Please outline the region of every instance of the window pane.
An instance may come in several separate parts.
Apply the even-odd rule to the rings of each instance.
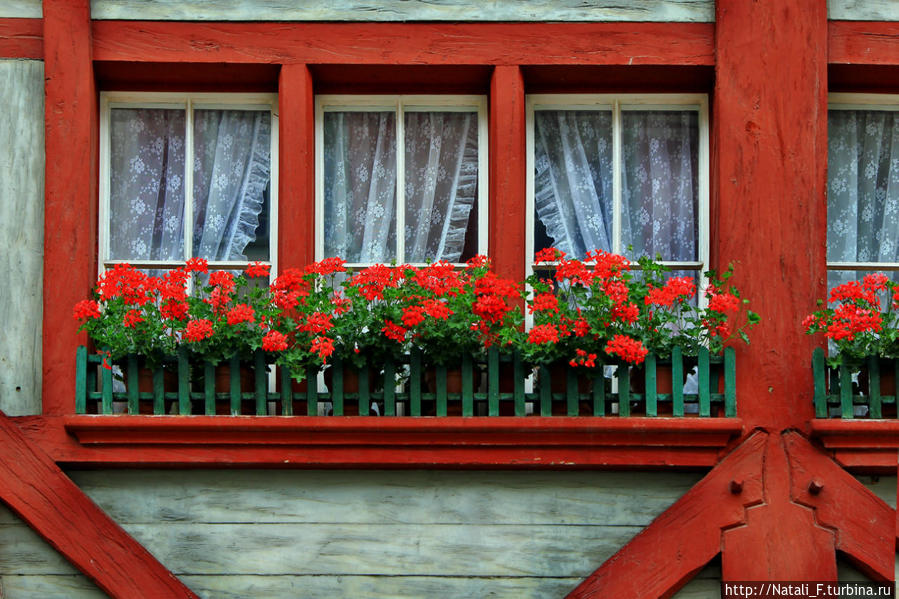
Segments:
[[[534,249],[538,250],[550,246],[557,247],[572,257],[583,258],[588,250],[599,249],[612,250],[612,112],[604,110],[570,111],[559,110],[541,110],[534,113],[535,188]]]
[[[181,260],[184,256],[184,226],[185,111],[174,109],[133,109],[115,108],[110,111],[110,233],[109,246],[111,259],[146,260]]]
[[[194,110],[193,225],[193,255],[212,260],[269,260],[268,236],[269,208],[268,194],[271,172],[271,121],[270,110]]]
[[[324,253],[326,257],[339,256],[350,262],[381,262],[396,259],[396,124],[394,112],[325,112],[323,120],[324,170]]]
[[[894,111],[832,110],[828,116],[828,214],[827,259],[831,261],[864,262],[899,261],[899,122]]]
[[[624,110],[622,114],[622,250],[631,257],[660,255],[663,260],[689,261],[698,259],[698,224],[699,202],[698,177],[698,115],[696,111],[639,111]]]
[[[466,246],[477,248],[477,221],[470,218],[476,209],[478,174],[478,117],[476,112],[407,112],[404,117],[405,197],[405,262],[423,262],[443,259],[453,262],[468,259],[465,255]]]

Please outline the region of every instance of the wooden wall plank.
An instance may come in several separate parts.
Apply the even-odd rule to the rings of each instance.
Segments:
[[[670,21],[710,22],[714,20],[714,0],[647,0],[624,2],[620,0],[494,0],[483,2],[473,0],[341,0],[295,3],[278,0],[256,0],[237,2],[226,0],[157,0],[151,3],[139,0],[91,0],[92,15],[97,19],[183,20],[216,21],[440,21]]]
[[[871,22],[833,21],[828,23],[828,61],[833,64],[870,65],[899,66],[899,22]],[[895,93],[895,87],[887,89]]]
[[[714,65],[715,25],[703,23],[414,23],[313,23],[309,24],[265,23],[201,23],[122,21],[95,21],[93,25],[94,59],[100,61],[169,62],[203,62],[336,64],[521,65],[530,64],[553,65]]]
[[[43,23],[41,19],[4,18],[0,15],[0,58],[43,59]]]
[[[4,333],[0,337],[0,410],[14,416],[41,413],[41,362],[43,235],[44,122],[43,115],[43,62],[31,60],[0,60],[0,153],[0,248],[0,319],[4,324]]]
[[[64,597],[68,599],[107,599],[108,595],[104,593],[82,575],[55,575],[43,574],[39,575],[14,575],[0,576],[0,585],[5,599],[40,599],[54,597]]]
[[[899,21],[899,5],[893,0],[827,0],[828,18],[834,20],[877,21]]]
[[[33,18],[40,19],[42,16],[42,0],[0,0],[0,18]]]

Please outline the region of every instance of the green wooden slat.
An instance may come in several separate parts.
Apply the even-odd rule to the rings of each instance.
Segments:
[[[113,412],[112,404],[113,392],[113,381],[112,370],[101,365],[102,391],[101,399],[102,403],[102,414],[112,414]]]
[[[566,410],[569,417],[577,416],[579,411],[579,397],[578,374],[574,368],[567,364],[565,365],[566,381]]]
[[[474,412],[473,391],[473,361],[471,355],[465,354],[462,360],[462,413],[463,417],[472,417]]]
[[[684,398],[683,394],[684,366],[682,351],[680,347],[676,346],[672,349],[672,417],[684,417]]]
[[[840,386],[840,393],[841,415],[843,419],[852,419],[854,416],[852,401],[852,391],[851,370],[847,365],[843,364],[839,366]]]
[[[210,415],[216,414],[215,370],[215,366],[209,361],[203,361],[204,377],[204,410],[205,414]]]
[[[160,366],[153,370],[153,414],[157,415],[161,415],[165,413],[165,370]]]
[[[647,417],[654,417],[658,415],[657,408],[657,382],[656,355],[650,354],[645,357],[645,412]]]
[[[618,362],[617,375],[619,390],[619,417],[630,417],[630,383],[628,365],[624,362]]]
[[[384,367],[384,416],[396,416],[395,379],[395,366],[392,359],[388,358],[385,362]]]
[[[190,381],[190,370],[187,349],[181,348],[178,352],[177,374],[178,378],[178,396],[179,414],[183,415],[187,415],[191,414]]]
[[[814,398],[815,412],[816,418],[826,418],[828,414],[826,390],[826,381],[827,371],[825,365],[825,357],[823,349],[819,347],[813,350],[812,362],[813,372]]]
[[[600,363],[598,366],[598,371],[594,374],[593,381],[592,398],[593,396],[593,416],[605,416],[605,387],[604,364]]]
[[[279,368],[280,384],[281,415],[288,416],[293,415],[293,397],[292,384],[293,380],[288,369],[283,367]]]
[[[552,415],[552,400],[551,377],[549,368],[542,364],[539,368],[539,375],[540,379],[539,389],[540,415],[547,417]]]
[[[499,350],[494,346],[488,350],[488,416],[499,416],[499,372],[500,368],[499,361]]]
[[[240,415],[242,412],[242,392],[240,364],[239,356],[235,355],[230,358],[229,365],[229,388],[231,412],[232,415]]]
[[[881,380],[880,371],[880,362],[878,356],[869,356],[867,359],[868,364],[869,384],[869,418],[882,419],[882,407],[880,391]]]
[[[346,371],[345,364],[342,359],[338,358],[333,364],[338,368],[333,378],[333,389],[330,388],[332,405],[332,413],[336,416],[342,416],[344,408],[344,383],[345,379],[344,375]]]
[[[710,390],[710,356],[707,348],[703,347],[699,349],[699,417],[707,417],[711,416]]]
[[[256,411],[256,415],[267,415],[267,371],[264,353],[262,349],[257,349],[254,355],[255,394]]]
[[[526,414],[526,406],[524,388],[525,373],[520,354],[516,351],[513,355],[513,395],[515,410],[515,416],[523,418]]]
[[[318,370],[312,366],[308,366],[306,375],[307,387],[306,396],[307,406],[307,415],[317,415],[318,405]]]
[[[370,402],[371,404],[370,391],[369,374],[370,370],[368,365],[366,364],[358,371],[359,391],[359,411],[360,415],[370,415]]]
[[[422,357],[421,352],[418,348],[413,348],[410,357],[410,412],[412,416],[421,416],[421,393],[422,371]]]
[[[447,386],[447,370],[445,365],[438,365],[436,368],[436,415],[439,417],[445,417],[447,414],[447,399],[448,395]]]
[[[79,346],[76,351],[76,414],[82,414],[86,413],[87,399],[87,367],[88,363],[87,356],[87,348],[84,346]]]
[[[736,417],[736,367],[735,350],[732,348],[726,348],[724,354],[724,378],[725,410],[725,417]]]
[[[126,359],[126,378],[127,408],[129,414],[134,415],[139,413],[139,372],[137,356],[130,353]]]

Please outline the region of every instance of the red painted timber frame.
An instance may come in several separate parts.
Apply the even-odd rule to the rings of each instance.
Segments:
[[[798,337],[795,324],[823,294],[824,203],[827,60],[840,89],[863,91],[880,73],[899,74],[899,23],[829,22],[818,0],[783,0],[776,5],[729,0],[718,1],[716,24],[630,23],[524,24],[354,24],[90,22],[88,0],[44,0],[44,19],[0,19],[0,57],[45,59],[46,87],[46,175],[44,416],[0,420],[2,464],[30,451],[33,469],[0,471],[0,498],[14,507],[18,494],[42,488],[44,478],[71,495],[64,502],[90,513],[87,499],[52,466],[227,466],[531,468],[618,467],[715,467],[706,478],[573,592],[572,596],[643,597],[647,558],[653,595],[668,597],[722,548],[725,580],[760,576],[833,576],[835,550],[843,551],[865,572],[880,580],[892,576],[883,546],[896,543],[896,515],[839,466],[867,471],[896,471],[896,423],[815,421],[811,416],[810,369],[804,364],[815,341]],[[87,293],[96,270],[96,79],[134,70],[138,86],[173,64],[184,82],[206,65],[277,65],[281,138],[279,259],[283,268],[312,260],[313,202],[312,131],[316,71],[330,86],[332,74],[386,67],[393,79],[415,87],[422,65],[450,69],[451,83],[424,82],[444,94],[458,87],[490,95],[491,252],[501,273],[520,277],[525,259],[504,243],[524,239],[524,100],[526,91],[650,90],[636,73],[646,74],[666,90],[713,91],[713,263],[739,262],[743,286],[758,311],[778,315],[763,322],[750,348],[741,352],[738,385],[741,420],[512,419],[420,421],[218,418],[73,417],[73,347],[84,338],[73,333],[69,307]],[[111,534],[137,569],[152,573],[156,565],[121,529],[85,526],[87,553],[104,550],[99,535]],[[796,559],[775,563],[763,558],[787,555],[770,543],[772,527],[784,522],[806,550]],[[51,520],[45,536],[113,595],[114,574],[91,571],[66,544],[65,532]],[[59,505],[16,509],[37,530]],[[671,568],[670,546],[694,537]],[[862,506],[863,522],[838,508],[847,504]],[[810,305],[793,305],[792,293],[799,289]],[[749,277],[749,264],[776,280]],[[822,444],[829,457],[806,440],[806,433]],[[497,244],[500,224],[518,223],[503,230],[504,244]],[[762,222],[770,236],[750,235]],[[809,476],[825,491],[809,493]],[[270,76],[248,76],[253,86]]]

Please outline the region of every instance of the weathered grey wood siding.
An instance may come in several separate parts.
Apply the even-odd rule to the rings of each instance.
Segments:
[[[835,20],[886,21],[899,21],[899,2],[895,0],[828,0],[828,18]]]
[[[282,0],[161,0],[91,0],[92,18],[105,19],[279,21],[559,21],[669,21],[714,22],[714,0],[328,0],[297,2]]]
[[[43,188],[44,166],[43,62],[30,60],[0,60],[0,188],[0,284],[0,322],[4,322],[4,331],[0,338],[0,408],[9,415],[40,414],[43,220]]]
[[[0,18],[42,18],[42,5],[41,0],[0,0]]]

